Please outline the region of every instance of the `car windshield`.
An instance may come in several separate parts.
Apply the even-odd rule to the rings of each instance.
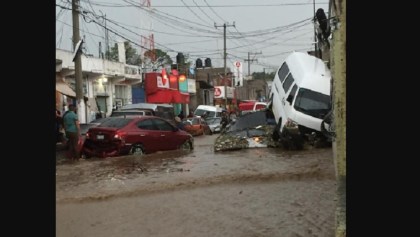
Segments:
[[[294,108],[298,111],[316,118],[323,118],[331,109],[331,97],[327,95],[304,88],[300,88],[297,96],[295,101]]]
[[[127,125],[133,119],[123,118],[112,118],[114,119],[110,119],[104,122],[97,126],[100,127],[108,127],[121,128]]]
[[[197,109],[194,114],[194,115],[198,116],[202,116],[206,111],[207,113],[207,117],[213,117],[215,116],[215,112],[213,111],[204,110],[200,109]]]
[[[204,120],[208,123],[206,124],[220,124],[221,120],[221,118],[219,117],[215,117],[217,118],[211,118]]]

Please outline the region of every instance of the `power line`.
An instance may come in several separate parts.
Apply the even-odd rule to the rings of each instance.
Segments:
[[[211,11],[224,22],[226,22],[223,18],[218,15],[214,10],[208,3],[206,0],[204,0],[204,1]]]
[[[282,3],[278,4],[248,4],[240,5],[242,4],[228,5],[213,5],[210,7],[216,7],[220,8],[229,7],[263,7],[282,6],[297,6],[308,5],[312,5],[312,3]],[[184,7],[184,6],[174,5],[155,5],[152,7],[157,7],[157,8],[161,7],[164,8],[177,8]],[[204,6],[195,5],[197,6],[186,6],[187,7],[207,7],[203,5]],[[320,3],[316,3],[319,4],[330,4],[327,2],[322,2]]]
[[[220,8],[229,7],[263,7],[284,6],[295,6],[312,5],[312,3],[281,3],[277,4],[245,4],[225,5],[213,5],[212,7]],[[92,2],[92,5],[100,6],[105,7],[132,7],[132,5],[130,4],[120,4],[104,2],[94,1],[96,2]],[[177,5],[155,5],[152,7],[157,8],[177,8],[190,7],[195,8],[206,7],[210,7],[207,5],[208,6],[202,5],[187,5],[183,6]],[[328,2],[319,2],[316,4],[328,4]],[[81,0],[84,1],[88,1],[86,0]]]
[[[192,0],[197,7],[198,7],[201,12],[209,18],[211,22],[215,22],[216,21],[212,19],[206,12],[201,9],[201,7],[199,7],[197,3],[196,4],[195,0]]]
[[[206,21],[204,20],[198,15],[188,6],[187,6],[183,0],[180,1],[188,8],[188,10],[192,12],[196,17],[204,22]]]

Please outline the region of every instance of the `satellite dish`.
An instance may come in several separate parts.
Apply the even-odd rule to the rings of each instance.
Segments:
[[[80,50],[81,52],[81,46],[83,42],[83,39],[81,39],[76,45],[73,55],[72,59],[73,63],[76,57],[79,52]]]

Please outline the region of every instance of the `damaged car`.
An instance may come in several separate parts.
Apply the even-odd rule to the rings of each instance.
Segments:
[[[266,110],[261,110],[246,114],[237,118],[237,119],[229,124],[224,132],[216,139],[214,149],[216,151],[221,151],[234,150],[248,148],[271,147],[278,147],[280,144],[272,139],[272,135],[275,125],[270,122],[270,111]]]

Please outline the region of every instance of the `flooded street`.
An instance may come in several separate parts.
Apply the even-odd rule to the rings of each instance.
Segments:
[[[56,232],[58,237],[111,236],[280,236],[334,236],[335,180],[332,148],[311,148],[300,151],[288,151],[277,148],[256,148],[225,152],[214,152],[214,142],[218,135],[195,137],[195,146],[192,152],[175,151],[161,152],[140,157],[130,156],[101,159],[95,158],[73,162],[57,157],[56,174]]]

